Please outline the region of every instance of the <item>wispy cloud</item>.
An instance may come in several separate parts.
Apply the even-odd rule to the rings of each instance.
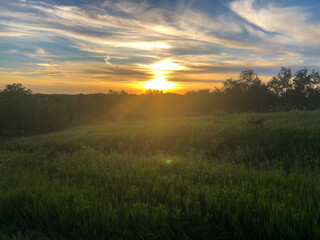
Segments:
[[[319,20],[315,20],[310,8],[290,5],[280,6],[271,1],[267,3],[253,0],[234,0],[227,4],[221,5],[221,1],[208,1],[208,6],[221,7],[222,11],[211,14],[211,9],[197,5],[197,1],[180,1],[167,7],[155,2],[120,0],[108,0],[99,4],[86,3],[69,6],[58,4],[53,1],[17,1],[2,2],[0,20],[0,43],[4,46],[0,51],[6,54],[24,55],[30,59],[20,59],[19,69],[10,73],[19,76],[37,76],[38,80],[47,75],[59,82],[63,81],[78,82],[115,82],[131,84],[141,81],[145,81],[153,77],[150,67],[157,63],[167,61],[180,65],[179,69],[171,69],[167,73],[170,80],[188,83],[215,82],[228,78],[244,67],[253,67],[265,74],[273,74],[280,65],[297,66],[304,64],[319,65],[319,53],[320,25]],[[16,64],[12,63],[9,69],[14,69]],[[11,64],[6,62],[6,67]]]
[[[60,66],[56,64],[42,63],[38,63],[35,65],[42,67],[55,67]]]
[[[2,51],[5,53],[14,54],[18,54],[19,52],[15,49],[9,49],[11,50]]]
[[[254,6],[255,0],[235,0],[230,5],[231,9],[241,17],[256,26],[266,31],[278,34],[272,37],[276,41],[284,43],[314,44],[319,46],[320,32],[320,23],[312,23],[307,21],[311,18],[311,15],[306,7],[279,7],[273,4],[270,4],[265,7]]]
[[[17,37],[26,35],[24,33],[16,32],[0,32],[0,37]]]

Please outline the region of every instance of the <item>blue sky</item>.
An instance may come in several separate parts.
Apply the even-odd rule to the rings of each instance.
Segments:
[[[290,67],[294,70],[305,66],[320,71],[320,1],[284,0],[273,1],[267,0],[162,0],[137,1],[123,0],[54,0],[42,1],[14,0],[8,1],[0,0],[0,90],[4,85],[19,81],[36,92],[55,93],[105,92],[109,89],[124,90],[131,92],[143,92],[143,84],[161,74],[166,80],[176,82],[176,91],[181,92],[193,89],[212,88],[228,78],[235,78],[243,68],[253,68],[265,82],[278,72],[281,66]]]

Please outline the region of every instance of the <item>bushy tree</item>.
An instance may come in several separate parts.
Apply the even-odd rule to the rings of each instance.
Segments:
[[[292,87],[292,78],[293,76],[291,72],[291,69],[283,67],[281,67],[281,70],[279,74],[278,72],[278,75],[273,77],[267,84],[270,89],[276,94],[281,97],[282,96],[286,93],[286,91]]]
[[[259,77],[253,70],[249,69],[244,69],[240,74],[238,79],[229,79],[224,82],[223,85],[222,91],[225,97],[226,110],[231,111],[266,111],[269,106],[274,99],[273,95],[265,84],[261,81]]]
[[[300,109],[314,109],[319,106],[320,94],[319,83],[320,85],[320,76],[318,72],[312,71],[309,75],[308,69],[304,68],[298,70],[293,77],[292,82],[292,88],[288,89],[284,97],[286,100],[288,105]]]
[[[314,89],[319,90],[320,78],[319,72],[315,72],[314,69],[309,75],[308,73],[308,69],[306,68],[304,68],[297,71],[294,76],[293,83],[293,87],[296,92],[298,92],[307,97]]]
[[[257,86],[261,85],[261,81],[259,77],[254,71],[255,70],[249,69],[244,69],[239,75],[239,82],[243,83],[244,86],[248,87],[253,86]]]
[[[33,131],[35,128],[35,118],[34,99],[31,90],[24,87],[19,83],[16,83],[11,85],[6,85],[5,88],[1,93],[0,99],[1,103],[0,105],[1,119],[1,125],[2,132],[7,132],[16,134],[20,135],[23,133]]]
[[[66,106],[52,99],[46,98],[35,98],[30,89],[27,89],[19,83],[17,83],[10,85],[6,85],[4,90],[0,92],[0,134],[10,134],[17,135],[28,134],[58,130],[66,126],[68,122],[68,111]]]

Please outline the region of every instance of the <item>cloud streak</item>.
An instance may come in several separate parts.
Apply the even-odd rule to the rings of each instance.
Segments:
[[[280,7],[270,4],[264,8],[255,8],[254,6],[255,0],[236,0],[230,4],[230,8],[241,17],[243,18],[252,24],[266,31],[278,34],[274,38],[275,42],[304,44],[306,45],[311,44],[319,46],[320,30],[320,23],[312,24],[307,20],[312,17],[306,10],[306,8],[300,7]]]
[[[14,1],[0,3],[2,10],[0,17],[0,42],[3,46],[0,51],[12,58],[17,62],[0,60],[0,67],[13,70],[5,74],[11,79],[26,76],[26,81],[38,82],[48,76],[56,82],[67,81],[97,84],[103,82],[118,83],[125,88],[138,82],[149,80],[153,78],[150,67],[159,62],[168,60],[179,63],[180,69],[172,69],[167,72],[169,80],[187,84],[205,82],[214,82],[234,76],[235,72],[247,67],[255,68],[263,73],[276,74],[275,69],[282,65],[291,66],[310,65],[319,67],[320,39],[319,21],[308,8],[291,5],[281,6],[271,3],[262,5],[258,0],[234,0],[224,5],[224,10],[213,14],[204,6],[197,6],[196,2],[180,1],[167,7],[148,1],[110,0],[94,5],[90,3],[68,6],[59,4],[54,1]],[[208,6],[214,7],[219,5],[222,1],[215,1],[210,5],[208,0]],[[18,58],[21,54],[29,59]],[[112,56],[112,65],[109,57]],[[35,76],[33,81],[30,76]]]

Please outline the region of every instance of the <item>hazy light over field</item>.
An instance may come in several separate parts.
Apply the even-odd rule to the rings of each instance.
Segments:
[[[295,0],[272,0],[268,1],[254,0],[165,0],[161,1],[149,0],[85,0],[77,1],[47,0],[41,1],[13,0],[0,2],[0,90],[6,84],[19,82],[37,92],[79,93],[98,92],[105,92],[111,89],[133,92],[142,92],[149,86],[180,92],[203,88],[212,88],[226,79],[237,76],[239,72],[245,68],[253,68],[265,81],[278,73],[281,65],[295,69],[305,66],[311,69],[320,70],[320,18],[319,14],[320,4],[318,0],[303,1]]]

